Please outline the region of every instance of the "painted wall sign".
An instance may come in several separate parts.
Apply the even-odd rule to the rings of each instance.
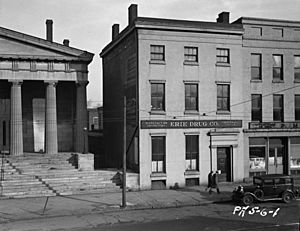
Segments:
[[[249,129],[300,129],[300,122],[250,122],[249,125]]]
[[[241,128],[242,126],[242,120],[142,120],[141,123],[141,129],[152,129],[171,128]]]

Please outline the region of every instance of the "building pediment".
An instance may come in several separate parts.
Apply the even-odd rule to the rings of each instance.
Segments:
[[[43,39],[28,35],[18,32],[10,30],[0,27],[0,58],[3,59],[37,60],[66,61],[76,61],[90,63],[93,58],[93,54],[88,52],[61,44],[49,41]]]

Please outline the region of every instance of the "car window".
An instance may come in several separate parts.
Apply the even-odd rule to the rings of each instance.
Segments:
[[[265,185],[273,185],[273,180],[271,179],[266,179],[264,182]]]
[[[278,179],[273,179],[275,180],[275,184],[285,184],[285,179],[281,178],[276,178]]]
[[[262,184],[262,180],[257,178],[254,178],[254,185],[261,185]]]

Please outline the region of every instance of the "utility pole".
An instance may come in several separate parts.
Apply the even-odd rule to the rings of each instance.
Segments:
[[[127,152],[126,143],[126,96],[124,96],[124,117],[123,115],[124,122],[123,126],[124,130],[123,135],[124,133],[123,140],[123,182],[122,199],[122,207],[125,208],[126,206],[126,150]]]

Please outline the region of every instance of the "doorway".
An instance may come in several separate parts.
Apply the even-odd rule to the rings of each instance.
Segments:
[[[220,170],[221,170],[221,174],[219,176],[219,182],[231,182],[232,180],[232,176],[231,171],[232,173],[231,158],[231,148],[229,147],[217,147],[217,169]]]
[[[44,153],[45,139],[45,99],[41,98],[35,98],[32,100],[33,116],[33,122],[34,148],[34,152]]]
[[[268,167],[268,174],[283,174],[284,172],[284,165],[286,161],[286,139],[282,138],[270,138],[269,141],[269,148]]]
[[[0,140],[0,150],[1,152],[5,151],[9,151],[9,134],[10,136],[9,132],[10,128],[9,129],[10,122],[9,124],[10,118],[10,100],[8,99],[0,99]]]

